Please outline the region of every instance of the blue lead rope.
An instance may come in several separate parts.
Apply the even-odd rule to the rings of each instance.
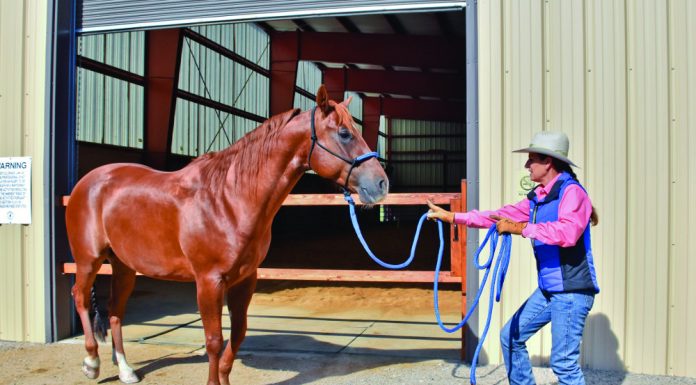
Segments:
[[[379,259],[371,250],[364,239],[357,221],[355,206],[355,202],[349,194],[344,194],[344,198],[349,204],[350,217],[357,236],[362,245],[367,253],[376,263],[385,268],[392,269],[401,269],[410,265],[415,256],[415,252],[420,235],[422,225],[427,218],[427,214],[424,214],[419,220],[414,238],[411,249],[411,253],[408,259],[404,262],[400,264],[390,264]],[[442,222],[438,221],[438,225],[440,240],[439,255],[442,256],[444,247],[443,230]]]
[[[452,333],[462,328],[469,319],[477,307],[484,288],[487,282],[493,261],[499,237],[495,225],[491,226],[474,256],[474,263],[477,269],[486,271],[471,307],[459,324],[449,329],[442,321],[439,309],[439,302],[438,279],[440,273],[444,246],[443,226],[442,221],[437,221],[440,242],[434,277],[434,309],[437,322],[441,329],[448,333]],[[499,303],[506,273],[509,265],[511,246],[511,235],[504,232],[500,250],[493,269],[493,277],[490,290],[488,314],[483,332],[478,342],[472,361],[470,376],[471,384],[476,384],[476,377],[475,372],[479,354],[488,332],[490,325],[494,300]],[[390,269],[401,269],[409,265],[413,261],[423,222],[427,219],[427,214],[423,214],[418,223],[409,258],[401,264],[389,264],[378,258],[370,249],[363,237],[357,220],[354,201],[348,193],[343,195],[349,205],[350,217],[357,236],[368,255],[380,266]],[[481,252],[489,241],[490,256],[484,264],[480,264],[479,260]]]

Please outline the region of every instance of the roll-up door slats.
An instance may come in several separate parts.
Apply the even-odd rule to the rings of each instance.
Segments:
[[[297,18],[319,16],[332,16],[356,14],[411,12],[443,11],[463,8],[465,1],[381,0],[335,0],[330,2],[313,0],[287,0],[281,1],[261,0],[81,0],[78,32],[85,33],[140,29],[146,29],[193,25],[198,24]]]

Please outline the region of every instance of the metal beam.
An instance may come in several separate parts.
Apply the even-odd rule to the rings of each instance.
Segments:
[[[445,99],[465,99],[465,76],[458,74],[429,73],[406,71],[392,71],[349,69],[348,68],[336,69],[327,68],[324,72],[324,78],[328,90],[330,86],[341,88],[341,92],[348,91],[408,95],[427,96]]]
[[[270,77],[270,71],[237,53],[206,37],[188,28],[183,29],[184,36],[205,47],[254,71],[266,77]]]
[[[78,55],[77,58],[77,65],[81,68],[102,74],[142,86],[145,86],[145,77],[136,74],[86,57]]]
[[[434,121],[445,121],[464,122],[465,118],[465,102],[440,101],[392,98],[383,98],[381,101],[381,114],[393,119],[404,119]],[[373,97],[363,98],[363,104],[374,103],[373,99],[380,99]]]
[[[465,49],[464,40],[459,38],[446,38],[431,36],[409,35],[332,33],[324,32],[277,32],[272,35],[273,39],[295,40],[295,45],[299,51],[298,59],[302,60],[341,63],[360,63],[365,64],[452,69],[463,71],[465,67]]]
[[[328,68],[323,71],[323,82],[326,88],[330,100],[341,101],[344,99],[344,93],[347,89],[346,80],[345,73],[346,75],[346,68],[338,69],[328,69]]]

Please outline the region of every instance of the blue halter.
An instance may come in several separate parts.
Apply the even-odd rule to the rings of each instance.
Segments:
[[[354,168],[357,167],[364,162],[372,158],[378,158],[378,152],[369,152],[359,156],[351,160],[340,155],[321,144],[318,140],[315,127],[315,114],[317,107],[313,107],[311,114],[311,141],[312,141],[308,157],[308,164],[311,169],[311,159],[315,145],[316,145],[323,149],[335,157],[351,165],[344,183],[342,187],[344,195],[350,195],[348,188],[349,179]]]

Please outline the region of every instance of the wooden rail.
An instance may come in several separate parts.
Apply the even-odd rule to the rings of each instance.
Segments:
[[[433,282],[435,272],[429,271],[360,270],[300,269],[258,268],[259,279],[278,280],[342,281],[363,282],[398,282],[421,283]],[[461,193],[391,193],[379,205],[424,205],[426,199],[432,199],[436,204],[451,205],[453,201],[458,202],[461,197]],[[284,201],[283,206],[331,206],[348,205],[341,194],[292,194]],[[452,264],[453,270],[449,272],[440,272],[438,277],[440,282],[456,283],[461,282],[461,275],[459,267]],[[76,267],[74,263],[63,263],[63,274],[74,274]],[[108,275],[112,274],[110,264],[103,264],[97,274]],[[64,207],[68,204],[70,197],[64,195],[62,200]],[[353,194],[353,200],[359,205],[357,195]]]
[[[394,282],[425,283],[432,282],[434,278],[434,272],[430,271],[360,270],[303,269],[264,268],[258,268],[259,279],[276,280],[336,281],[359,282]],[[461,193],[391,193],[380,205],[424,205],[425,199],[431,199],[437,204],[450,205],[452,201],[459,201]],[[283,206],[330,206],[347,205],[342,194],[292,194],[284,201]],[[438,277],[439,282],[456,283],[461,282],[460,269],[455,268],[450,272],[440,272]],[[73,274],[77,271],[74,263],[64,263],[62,271],[65,274]],[[97,274],[108,275],[112,274],[111,266],[107,263],[101,266]],[[63,196],[63,205],[67,206],[70,196]],[[353,194],[354,201],[359,205],[357,196]]]
[[[319,281],[372,282],[417,282],[428,283],[433,282],[434,276],[434,272],[430,271],[398,271],[346,270],[308,269],[265,268],[258,268],[258,278],[269,280],[296,280]],[[453,276],[448,272],[440,272],[439,277],[439,282],[456,283],[461,282],[461,278]],[[63,274],[76,274],[76,267],[75,263],[63,263]],[[106,275],[112,275],[112,268],[110,264],[105,263],[101,267],[97,274]]]
[[[458,200],[462,197],[460,193],[391,193],[378,205],[421,205],[425,208],[425,199],[431,199],[434,203],[444,205],[450,205],[452,200]],[[348,205],[341,194],[290,194],[283,203],[283,206],[337,206]],[[62,202],[63,206],[67,206],[70,196],[62,196]],[[358,198],[357,194],[352,194],[353,199],[357,205],[361,205]]]

